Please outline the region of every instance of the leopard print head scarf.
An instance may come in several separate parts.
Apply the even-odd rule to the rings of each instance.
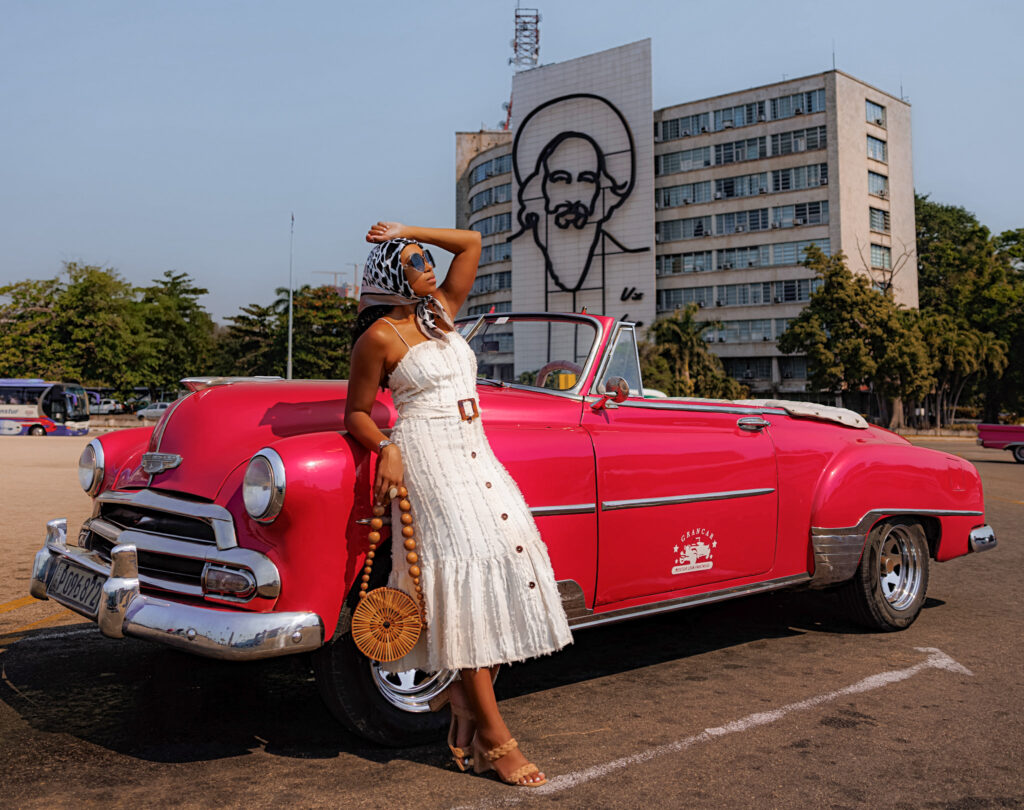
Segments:
[[[442,304],[432,295],[418,296],[414,293],[404,273],[400,257],[404,248],[411,243],[423,247],[413,240],[398,238],[376,244],[371,250],[365,263],[358,309],[362,311],[370,306],[383,304],[394,306],[416,304],[416,319],[427,336],[443,339],[444,332],[436,326],[435,315],[450,329],[455,329],[453,322]]]

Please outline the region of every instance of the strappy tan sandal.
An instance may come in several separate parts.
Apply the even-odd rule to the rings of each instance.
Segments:
[[[474,736],[472,746],[474,757],[474,771],[479,774],[493,769],[500,779],[508,784],[526,787],[538,787],[547,783],[546,777],[540,781],[522,782],[522,778],[541,772],[535,764],[529,762],[517,769],[506,778],[497,771],[493,763],[507,755],[518,747],[518,742],[513,738],[498,746],[488,751],[484,751],[480,745],[478,736]]]
[[[475,721],[475,717],[468,708],[456,706],[450,699],[451,691],[450,686],[429,701],[428,704],[432,712],[437,712],[449,705],[451,713],[451,721],[447,738],[447,744],[451,751],[454,763],[459,770],[465,772],[474,762],[473,757],[462,748],[456,745],[458,720]]]

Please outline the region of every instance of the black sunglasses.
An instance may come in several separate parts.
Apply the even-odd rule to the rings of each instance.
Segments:
[[[422,253],[413,253],[409,260],[409,265],[415,270],[420,273],[425,272],[426,268],[424,259],[429,263],[432,268],[436,266],[433,258],[429,250],[424,249]]]

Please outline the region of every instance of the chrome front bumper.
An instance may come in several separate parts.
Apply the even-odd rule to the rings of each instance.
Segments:
[[[324,639],[323,621],[313,612],[274,612],[260,613],[219,609],[170,601],[140,593],[136,547],[129,544],[116,546],[112,551],[109,565],[95,552],[67,545],[67,520],[59,519],[48,522],[44,547],[36,554],[30,585],[30,594],[39,599],[51,598],[68,608],[95,621],[103,634],[111,638],[138,637],[209,657],[232,660],[260,659],[312,650],[322,646]],[[47,595],[47,585],[61,557],[93,573],[105,576],[97,616],[89,615],[77,606]]]

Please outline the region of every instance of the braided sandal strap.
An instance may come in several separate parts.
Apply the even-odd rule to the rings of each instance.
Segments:
[[[489,762],[493,762],[505,756],[518,747],[518,743],[515,738],[511,738],[501,745],[490,750],[485,753],[485,757]]]
[[[532,763],[527,763],[516,770],[504,781],[511,783],[518,784],[522,778],[535,773],[539,773],[539,768]]]

